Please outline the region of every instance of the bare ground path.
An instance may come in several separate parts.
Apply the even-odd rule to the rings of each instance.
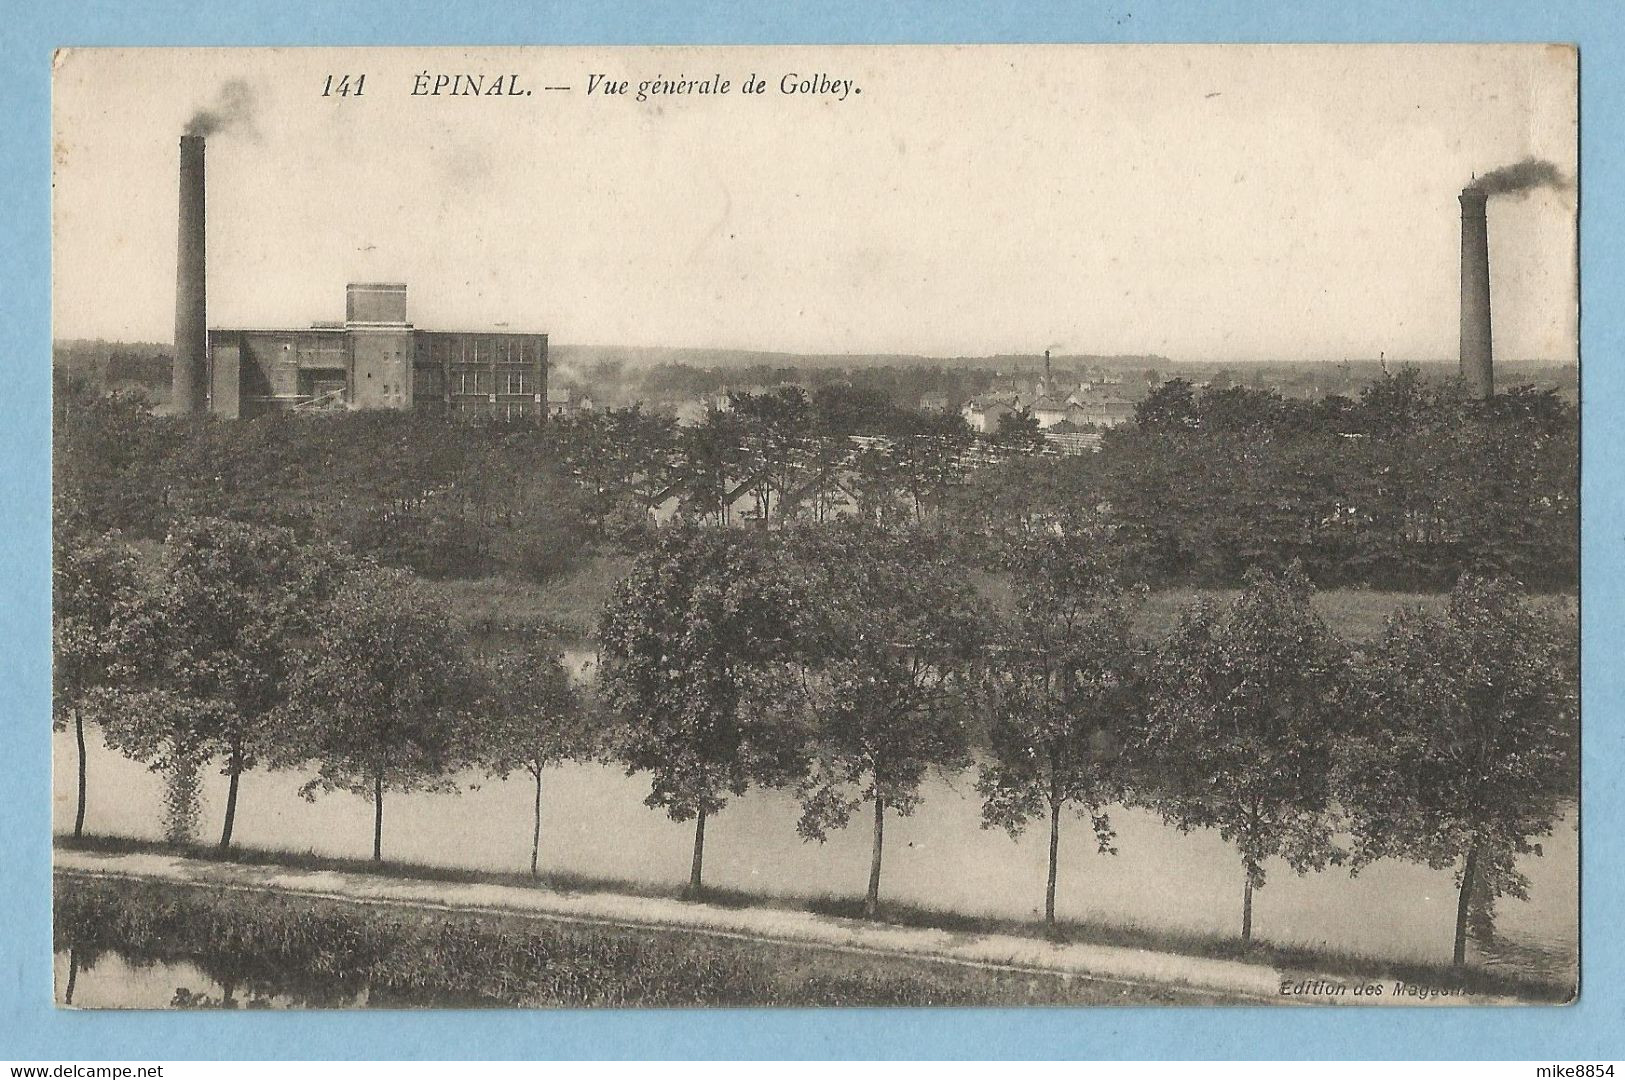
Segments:
[[[554,920],[681,930],[740,939],[752,939],[876,954],[889,954],[978,967],[1034,972],[1223,995],[1242,1003],[1397,1003],[1391,993],[1372,999],[1352,993],[1357,979],[1241,962],[1098,944],[1053,942],[1033,937],[899,926],[776,908],[729,907],[595,891],[566,892],[513,885],[416,880],[346,872],[225,863],[164,854],[56,850],[54,868],[58,873],[174,882],[191,885],[271,891],[353,901],[526,916]],[[1460,993],[1433,1001],[1443,1004],[1512,1003],[1512,999]],[[1309,991],[1283,995],[1283,984],[1295,984]]]

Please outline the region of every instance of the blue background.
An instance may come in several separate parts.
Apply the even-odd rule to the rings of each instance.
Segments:
[[[1625,1021],[1622,962],[1620,646],[1622,439],[1611,412],[1622,403],[1621,146],[1625,112],[1625,21],[1617,3],[1244,2],[979,4],[973,0],[889,5],[836,0],[800,5],[730,2],[506,4],[371,0],[269,4],[184,2],[19,3],[1,17],[0,156],[0,364],[6,365],[0,402],[0,547],[5,552],[0,584],[0,724],[0,1059],[16,1059],[697,1057],[1460,1058],[1592,1060],[1618,1055]],[[76,1013],[51,1007],[49,739],[49,662],[50,52],[61,45],[638,44],[1265,41],[1464,41],[1575,41],[1581,46],[1584,750],[1582,995],[1575,1006],[1468,1010],[1164,1009],[911,1010],[264,1014]]]

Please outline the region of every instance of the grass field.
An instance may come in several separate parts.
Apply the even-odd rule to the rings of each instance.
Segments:
[[[502,578],[442,581],[425,584],[449,603],[454,614],[466,626],[475,627],[484,625],[526,627],[544,623],[554,626],[569,644],[588,643],[596,633],[600,615],[617,582],[628,573],[633,560],[621,555],[598,555],[584,561],[567,573],[545,584]]]
[[[1318,974],[1460,987],[1473,992],[1548,1002],[1566,1000],[1574,991],[1568,983],[1537,979],[1502,970],[1401,962],[1355,953],[1277,945],[1260,938],[1245,947],[1238,938],[1095,921],[1061,920],[1052,935],[1041,922],[960,913],[944,909],[885,901],[880,916],[887,923],[970,934],[1008,934],[1132,948],[1260,964],[1284,970],[1312,970]],[[59,836],[58,847],[103,852],[158,852],[206,860],[459,883],[487,883],[568,892],[604,892],[673,899],[683,898],[682,888],[549,871],[534,879],[527,875],[391,861],[382,862],[284,850],[236,847],[227,853],[212,845],[175,846],[161,842],[119,837],[87,837],[77,841]],[[846,918],[861,918],[862,898],[826,895],[791,896],[709,888],[702,899],[709,904],[732,907],[775,907]]]
[[[225,986],[307,1007],[346,1005],[363,995],[371,1007],[779,1006],[1217,1004],[1233,1000],[1220,995],[796,945],[766,943],[679,931],[571,924],[518,916],[376,906],[344,900],[223,890],[204,886],[98,880],[59,874],[55,894],[55,943],[58,950],[74,949],[77,971],[93,974],[98,955],[112,950],[129,961],[188,961]]]

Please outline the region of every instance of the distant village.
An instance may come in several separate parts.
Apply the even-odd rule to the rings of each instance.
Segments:
[[[709,412],[731,412],[736,395],[759,395],[794,386],[809,392],[836,383],[883,394],[896,408],[961,416],[972,433],[992,435],[1006,416],[1029,414],[1052,448],[1066,454],[1096,449],[1100,432],[1133,421],[1136,405],[1167,378],[1184,378],[1197,390],[1238,385],[1273,391],[1288,399],[1313,400],[1336,394],[1357,396],[1361,387],[1398,365],[1382,359],[1316,363],[1288,361],[1231,365],[1179,363],[1158,356],[1052,357],[1050,353],[936,360],[923,357],[803,357],[792,354],[722,353],[713,356],[699,349],[623,349],[565,345],[552,348],[544,395],[546,417],[565,418],[636,405],[686,426],[702,424]],[[56,342],[53,365],[58,376],[102,391],[138,394],[160,409],[170,396],[171,345],[98,341]],[[1519,381],[1575,399],[1579,377],[1575,365],[1530,366],[1519,371]],[[1429,374],[1447,378],[1455,364],[1419,364]]]

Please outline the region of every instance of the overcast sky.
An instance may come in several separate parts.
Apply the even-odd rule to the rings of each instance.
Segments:
[[[419,327],[547,330],[555,342],[961,355],[1018,352],[1159,353],[1179,360],[1454,358],[1458,338],[1459,191],[1472,175],[1533,155],[1576,172],[1574,54],[1546,47],[996,47],[951,48],[340,50],[89,50],[60,57],[55,88],[55,336],[168,340],[173,332],[177,139],[190,116],[236,78],[253,96],[253,120],[209,139],[209,325],[292,326],[341,317],[347,280],[405,280],[411,318]],[[1576,358],[1575,192],[1540,192],[1490,203],[1495,346],[1498,358]],[[625,99],[586,94],[590,72],[631,80],[720,74],[735,83],[729,95]],[[528,98],[412,97],[421,73],[517,73]],[[854,80],[846,100],[779,93],[781,75]],[[326,74],[367,73],[362,98],[321,98]],[[768,83],[760,97],[738,93],[752,71]]]

